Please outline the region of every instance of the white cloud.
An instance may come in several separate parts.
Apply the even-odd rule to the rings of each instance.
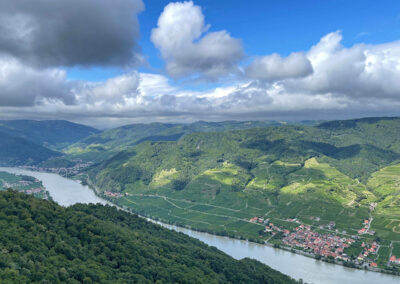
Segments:
[[[4,57],[0,57],[0,106],[24,106],[22,107],[32,106],[36,104],[44,103],[45,100],[59,100],[66,104],[74,104],[75,98],[72,92],[72,86],[66,79],[66,72],[62,70],[53,68],[40,70],[24,65],[15,59]]]
[[[140,73],[140,83],[138,89],[138,90],[141,94],[145,96],[156,97],[156,96],[170,94],[175,93],[179,90],[178,89],[170,85],[169,80],[169,79],[162,75],[157,74],[145,73]]]
[[[180,2],[168,4],[164,9],[158,20],[158,27],[152,30],[151,39],[156,47],[160,49],[162,57],[166,62],[166,69],[168,74],[175,78],[186,77],[192,75],[199,76],[203,76],[210,79],[216,79],[232,72],[236,72],[237,68],[236,64],[242,59],[244,53],[241,41],[231,37],[227,31],[207,32],[210,26],[205,24],[204,16],[200,7],[195,5],[191,2]]]
[[[82,103],[89,103],[97,105],[106,104],[111,105],[123,102],[125,99],[138,97],[139,93],[138,91],[139,83],[139,77],[136,72],[133,72],[109,79],[104,82],[96,83],[87,83],[82,87],[80,89],[76,90],[78,99]]]
[[[340,32],[334,32],[323,37],[320,42],[311,48],[307,55],[313,66],[314,73],[306,78],[289,82],[285,86],[288,92],[294,90],[312,94],[331,94],[338,97],[346,97],[361,100],[372,98],[381,99],[385,98],[395,100],[400,100],[400,83],[398,79],[400,75],[400,41],[385,44],[373,45],[358,44],[348,48],[343,47],[341,44],[342,37]]]
[[[274,54],[257,58],[247,67],[245,73],[248,78],[269,81],[274,81],[292,78],[298,78],[305,77],[313,73],[312,65],[304,53],[293,53],[288,56],[289,57],[283,58],[279,54]]]
[[[158,74],[132,72],[98,83],[70,81],[66,80],[63,69],[54,69],[38,70],[27,67],[16,61],[3,61],[0,65],[0,118],[62,118],[90,124],[100,127],[120,125],[125,123],[159,121],[178,122],[198,120],[255,119],[332,119],[362,116],[391,115],[399,115],[400,101],[400,41],[377,45],[358,44],[350,47],[344,47],[341,43],[342,37],[339,31],[324,36],[318,43],[303,54],[310,61],[314,72],[304,77],[285,74],[274,81],[264,80],[242,80],[230,85],[199,91],[171,85],[169,78]],[[279,58],[279,65],[289,66],[288,58]]]

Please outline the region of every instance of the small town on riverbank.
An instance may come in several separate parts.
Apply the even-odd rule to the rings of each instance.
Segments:
[[[265,243],[269,245],[296,253],[322,260],[355,268],[359,268],[382,272],[397,273],[400,266],[400,253],[397,257],[392,249],[382,257],[379,253],[383,250],[379,238],[374,238],[375,232],[370,230],[372,219],[366,219],[360,223],[360,228],[357,235],[349,235],[344,231],[339,233],[335,226],[335,222],[329,222],[324,225],[314,226],[303,223],[296,218],[289,218],[283,221],[297,225],[287,229],[281,222],[274,223],[270,218],[254,217],[245,221],[264,226],[263,234],[267,235]],[[122,193],[110,191],[105,191],[99,194],[110,201],[126,197],[127,193]],[[59,174],[69,172],[64,168],[49,168],[29,167],[29,170],[42,171]],[[45,187],[36,188],[26,189],[24,193],[37,195],[40,194],[42,198],[47,199]],[[3,185],[10,187],[25,186],[31,186],[33,181],[21,180],[16,184],[3,182]],[[81,169],[89,165],[80,165]],[[384,261],[378,261],[378,259],[384,259]],[[34,182],[41,182],[35,179]],[[314,218],[318,221],[318,216]],[[369,239],[364,237],[369,235]]]
[[[375,271],[388,272],[397,272],[400,267],[400,259],[393,254],[393,249],[387,251],[380,243],[381,241],[379,237],[374,238],[375,232],[370,230],[371,220],[367,219],[363,220],[362,227],[356,235],[349,235],[344,232],[340,233],[335,228],[335,223],[330,221],[327,225],[313,226],[305,224],[295,218],[289,218],[284,221],[298,224],[291,230],[275,224],[268,218],[254,217],[248,220],[253,223],[261,224],[265,225],[264,232],[269,236],[266,243],[285,249],[312,257],[356,268],[362,268]],[[362,235],[370,235],[368,239]],[[390,244],[392,249],[393,242]]]
[[[33,195],[38,198],[49,199],[49,194],[43,185],[41,181],[35,178],[30,176],[20,175],[15,175],[3,172],[0,171],[0,190],[5,190],[9,188],[26,193],[27,194]]]
[[[21,168],[34,171],[53,173],[60,175],[64,177],[71,177],[78,174],[84,169],[92,165],[94,163],[90,162],[83,162],[80,160],[73,160],[74,164],[73,166],[67,167],[49,167],[33,165],[25,166],[21,167]]]
[[[400,258],[396,257],[397,250],[400,250],[400,244],[393,242],[396,249],[389,249],[390,241],[382,240],[376,236],[376,232],[371,229],[372,218],[360,220],[360,227],[354,230],[355,234],[350,234],[345,231],[337,229],[334,221],[327,222],[326,224],[312,225],[302,223],[299,219],[295,218],[280,219],[272,217],[268,218],[256,216],[249,219],[243,219],[243,221],[255,224],[264,228],[260,232],[260,237],[264,240],[265,244],[290,251],[310,257],[342,265],[349,267],[396,274],[400,271]],[[100,192],[100,195],[114,203],[119,204],[120,200],[132,197],[129,193],[114,192],[111,190]],[[320,217],[311,217],[316,221],[320,221]],[[166,199],[166,197],[156,195],[152,196]]]

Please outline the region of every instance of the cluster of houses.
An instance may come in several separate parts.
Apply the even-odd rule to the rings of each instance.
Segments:
[[[295,218],[286,219],[286,221],[300,224],[292,231],[278,226],[268,220],[261,217],[254,217],[249,220],[249,222],[265,225],[265,232],[275,235],[279,232],[284,236],[281,240],[284,245],[295,248],[301,249],[307,252],[325,257],[331,257],[334,259],[347,262],[352,261],[349,256],[345,253],[345,249],[351,246],[359,238],[358,236],[348,237],[343,237],[333,234],[323,234],[313,231],[311,225],[302,224],[300,221]],[[371,243],[363,242],[361,245],[362,251],[354,262],[359,265],[369,266],[372,268],[376,268],[379,266],[373,260],[372,256],[376,256],[379,250],[380,245],[375,241]],[[359,234],[372,234],[376,233],[370,230],[370,220],[366,218],[363,222],[363,228],[358,231]],[[329,222],[328,224],[317,226],[321,229],[335,230],[336,226],[335,222]],[[400,258],[396,258],[393,254],[390,258],[389,263],[396,264],[400,264]]]
[[[376,254],[379,249],[379,245],[375,242],[371,243],[373,244],[368,244],[363,242],[361,246],[363,249],[363,250],[357,258],[357,260],[359,263],[364,262],[368,262],[368,259],[367,259],[370,254],[376,255]],[[370,266],[374,267],[376,266],[374,262],[372,262],[371,261]]]
[[[28,166],[23,167],[25,168],[36,171],[47,172],[58,174],[62,176],[76,175],[77,174],[83,169],[88,167],[94,163],[90,162],[84,163],[82,162],[78,162],[72,167],[54,167],[48,168],[48,167]]]
[[[115,192],[105,191],[104,193],[103,191],[104,196],[112,198],[119,198],[123,196],[121,193],[117,192]]]
[[[31,186],[33,187],[35,183],[40,183],[40,180],[39,180],[35,178],[31,180],[25,180],[23,179],[13,183],[10,183],[4,180],[0,179],[0,185],[3,184],[0,188],[2,187],[6,189],[7,188],[12,188],[16,190],[19,190],[27,194],[31,195],[43,193],[43,195],[46,200],[49,197],[46,193],[46,189],[38,184],[39,187],[33,188],[25,189],[26,187]]]
[[[367,234],[374,235],[375,233],[375,231],[370,230],[370,221],[369,219],[365,219],[363,222],[363,229],[362,227],[359,231],[358,229],[358,234],[362,235],[363,234]]]
[[[400,258],[396,258],[396,256],[394,255],[392,255],[389,260],[390,263],[393,264],[400,264]]]
[[[249,220],[249,221],[253,223],[256,223],[265,225],[265,229],[264,232],[270,233],[273,235],[274,235],[278,232],[282,232],[285,230],[282,228],[277,226],[271,222],[270,221],[269,223],[270,219],[266,219],[259,217],[254,217]]]
[[[274,224],[270,222],[271,223],[267,223],[264,231],[272,234],[273,235],[274,235],[279,232],[283,232],[288,230],[282,229],[284,228],[279,227]]]
[[[265,219],[261,217],[254,217],[249,220],[249,221],[253,223],[266,224],[269,220],[270,219]]]
[[[320,255],[326,257],[331,257],[345,261],[349,260],[348,256],[344,253],[344,249],[348,247],[356,241],[350,238],[346,238],[335,235],[329,234],[321,234],[317,232],[312,231],[310,225],[301,224],[301,225],[295,228],[294,233],[284,229],[284,237],[282,240],[283,243],[288,246],[301,248],[307,251],[311,252],[316,255]]]
[[[15,188],[24,186],[28,186],[34,183],[32,181],[22,180],[21,180],[16,183],[9,183],[3,180],[2,183],[3,181],[3,187],[6,188]],[[40,181],[36,179],[35,182],[39,182]]]

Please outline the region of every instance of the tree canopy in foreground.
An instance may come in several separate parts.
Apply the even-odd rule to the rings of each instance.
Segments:
[[[8,190],[0,192],[0,283],[22,283],[26,282],[41,283],[292,283],[296,281],[258,262],[250,259],[236,260],[220,251],[186,235],[165,229],[138,217],[109,206],[79,204],[68,208],[62,207],[51,201],[40,200],[27,195]]]

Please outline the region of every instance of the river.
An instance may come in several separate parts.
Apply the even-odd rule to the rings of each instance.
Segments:
[[[311,283],[338,283],[345,284],[349,283],[353,284],[380,283],[390,284],[395,283],[400,283],[400,277],[368,271],[353,269],[320,261],[297,254],[259,244],[198,232],[183,228],[160,223],[165,227],[187,234],[221,250],[237,259],[248,257],[259,260],[259,261],[296,279],[302,279],[306,282]],[[42,181],[44,185],[49,192],[54,201],[63,206],[68,206],[78,203],[97,203],[106,204],[108,202],[96,196],[90,188],[82,185],[78,182],[60,176],[56,174],[35,172],[17,168],[10,168],[0,167],[0,171],[5,171],[11,173],[33,176]]]

